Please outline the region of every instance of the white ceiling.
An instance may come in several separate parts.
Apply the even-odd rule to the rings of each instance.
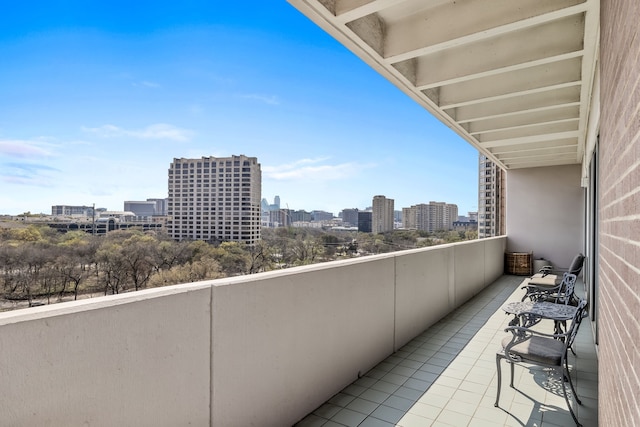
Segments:
[[[506,169],[581,163],[584,154],[599,35],[599,0],[287,0],[294,6],[483,153]]]

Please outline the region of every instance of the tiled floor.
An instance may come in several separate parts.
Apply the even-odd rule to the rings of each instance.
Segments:
[[[382,427],[469,426],[570,426],[575,425],[567,409],[558,375],[548,369],[519,365],[515,367],[515,389],[509,388],[509,367],[505,361],[500,362],[503,370],[500,407],[494,407],[496,395],[496,354],[510,318],[500,308],[505,302],[519,300],[524,292],[518,286],[524,278],[517,276],[503,276],[477,296],[423,333],[299,422],[295,427],[324,426]],[[585,319],[581,325],[575,347],[578,357],[569,356],[573,380],[583,404],[575,409],[580,421],[585,427],[597,425],[597,363],[590,322]]]

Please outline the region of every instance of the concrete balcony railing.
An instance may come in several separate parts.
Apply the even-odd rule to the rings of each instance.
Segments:
[[[3,425],[28,426],[34,425],[209,426],[284,426],[293,424],[435,322],[479,292],[502,274],[506,237],[501,237],[308,266],[247,276],[163,288],[4,313],[0,313],[0,405]]]

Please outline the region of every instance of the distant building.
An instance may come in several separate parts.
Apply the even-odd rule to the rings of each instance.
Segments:
[[[136,216],[141,217],[150,217],[156,215],[156,202],[152,201],[124,201],[124,211],[128,211],[133,212]]]
[[[453,223],[458,220],[458,209],[457,205],[443,202],[436,202],[432,201],[427,204],[418,204],[402,210],[403,216],[402,223],[404,228],[422,230],[432,232],[440,230],[450,230],[454,229]]]
[[[458,220],[460,221],[454,221],[453,224],[453,230],[458,231],[468,231],[477,230],[478,225],[476,221],[462,221]]]
[[[446,230],[453,230],[453,221],[457,221],[458,215],[458,207],[454,204],[448,204],[444,202],[429,201],[429,231]]]
[[[355,209],[345,209],[342,211],[342,215],[343,225],[349,227],[347,226],[352,226],[357,227],[358,225],[358,216],[359,212],[357,208]]]
[[[286,227],[290,226],[292,222],[291,217],[290,211],[287,209],[280,209],[278,210],[273,210],[269,212],[269,222],[272,227]]]
[[[478,237],[482,238],[505,235],[505,172],[499,167],[492,162],[484,155],[480,154],[479,159],[478,223]]]
[[[334,216],[333,213],[327,212],[325,211],[315,210],[311,212],[312,220],[313,221],[329,221],[333,220]]]
[[[169,235],[176,240],[235,241],[253,244],[260,240],[261,214],[261,167],[256,158],[242,155],[221,158],[211,157],[204,157],[197,159],[175,158],[168,171],[168,186],[169,190],[167,230]]]
[[[394,230],[394,199],[388,199],[382,195],[377,195],[373,197],[372,208],[372,232],[376,234]]]
[[[155,202],[155,215],[166,216],[167,214],[167,199],[165,198],[148,198],[147,201],[151,202]]]
[[[358,232],[365,232],[369,233],[372,232],[372,210],[366,210],[364,211],[358,211]]]
[[[429,231],[429,214],[430,212],[428,204],[419,204],[410,207],[402,209],[402,227],[406,229],[412,229]]]
[[[311,213],[304,210],[298,210],[296,211],[291,211],[291,221],[294,222],[311,222],[312,218],[312,217]]]
[[[71,216],[92,217],[94,214],[94,208],[91,206],[82,206],[60,205],[52,205],[51,216]]]

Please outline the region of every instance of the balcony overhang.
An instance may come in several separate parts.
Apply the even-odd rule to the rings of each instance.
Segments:
[[[582,164],[586,148],[599,38],[599,0],[593,0],[435,0],[287,0],[295,7],[493,161],[505,169],[574,164]]]

